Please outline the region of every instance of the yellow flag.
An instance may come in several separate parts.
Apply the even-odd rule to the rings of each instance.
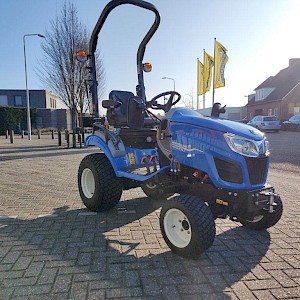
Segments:
[[[215,77],[214,86],[216,88],[224,87],[225,85],[225,78],[224,76],[225,66],[228,60],[228,57],[226,53],[227,49],[220,43],[217,41],[215,41],[215,60],[214,73]]]
[[[214,58],[210,55],[204,51],[204,91],[205,93],[209,91],[211,86],[212,74],[212,69],[214,65]]]
[[[198,96],[202,95],[203,93],[203,65],[198,59],[197,74],[198,81],[197,84],[197,92]]]

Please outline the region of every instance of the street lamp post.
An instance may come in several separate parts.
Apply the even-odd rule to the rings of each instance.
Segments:
[[[45,38],[45,36],[40,34],[25,34],[23,37],[24,55],[25,72],[26,90],[26,95],[27,113],[27,122],[28,136],[28,140],[31,140],[31,127],[30,110],[29,93],[27,79],[27,72],[26,55],[26,50],[25,41],[25,37],[30,36],[37,36],[43,38]]]
[[[175,79],[168,77],[162,77],[162,79],[168,79],[173,81],[173,89],[175,92]]]

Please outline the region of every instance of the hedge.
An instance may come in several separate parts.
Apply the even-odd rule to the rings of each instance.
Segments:
[[[27,108],[25,107],[0,107],[0,134],[5,134],[5,130],[10,129],[8,130],[13,130],[17,131],[19,129],[23,130],[27,130]],[[36,123],[36,108],[31,108],[30,111],[31,119],[31,123],[32,127],[34,127]]]

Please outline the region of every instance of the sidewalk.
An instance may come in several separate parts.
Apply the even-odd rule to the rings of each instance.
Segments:
[[[66,149],[58,146],[57,140],[43,136],[39,141],[35,135],[31,141],[16,138],[14,145],[0,135],[0,299],[173,299],[273,299],[300,298],[300,232],[299,209],[300,175],[287,170],[280,172],[271,169],[269,179],[279,190],[284,201],[284,216],[276,226],[265,232],[255,232],[248,230],[229,220],[217,220],[217,235],[213,245],[199,260],[187,260],[172,254],[164,242],[160,232],[158,219],[161,203],[150,202],[140,188],[123,192],[122,199],[116,208],[107,213],[92,213],[83,206],[78,193],[77,182],[77,169],[82,158],[97,149],[89,148]]]

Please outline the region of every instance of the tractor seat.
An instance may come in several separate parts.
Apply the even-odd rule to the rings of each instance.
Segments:
[[[108,122],[112,125],[118,127],[123,126],[127,126],[127,114],[128,100],[135,95],[131,92],[126,91],[112,90],[109,95],[109,99],[117,102],[121,104],[120,105],[113,109],[109,108],[107,110],[107,114]]]
[[[138,103],[143,102],[142,98],[136,97],[132,92],[126,91],[114,90],[109,93],[109,99],[115,102],[120,103],[111,107],[105,106],[107,109],[107,118],[110,125],[117,127],[125,127],[130,126],[130,120],[133,118],[138,118],[138,119],[142,118],[139,123],[142,127],[153,128],[158,123],[152,119],[144,110]],[[133,105],[137,105],[137,109],[135,114],[128,115],[129,106],[130,108]],[[134,97],[135,101],[132,101]],[[135,113],[135,108],[133,110]]]

